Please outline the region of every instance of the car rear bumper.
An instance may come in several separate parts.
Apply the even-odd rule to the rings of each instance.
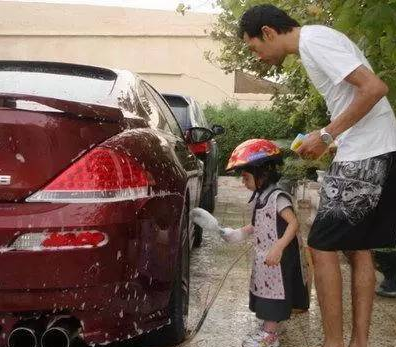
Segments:
[[[82,324],[82,329],[79,338],[88,344],[107,344],[111,342],[132,339],[151,330],[157,329],[169,323],[168,318],[168,314],[167,309],[159,310],[150,315],[148,319],[143,320],[138,312],[134,315],[125,313],[121,310],[117,313],[100,308],[102,309],[70,311],[70,316],[75,318]],[[7,346],[7,341],[11,332],[21,319],[27,317],[6,313],[0,313],[0,346],[3,347]],[[45,322],[49,323],[57,317],[64,316],[51,313],[45,313],[40,316]]]
[[[158,200],[95,205],[65,204],[61,205],[43,204],[30,204],[0,205],[0,262],[5,265],[0,272],[0,347],[5,346],[10,332],[18,321],[34,316],[39,316],[48,321],[60,315],[66,315],[74,317],[82,323],[81,337],[88,343],[102,343],[130,338],[165,324],[168,316],[166,311],[173,281],[174,261],[178,247],[178,235],[175,231],[177,203],[162,198]],[[107,234],[108,240],[104,246],[89,248],[58,250],[16,251],[7,248],[20,234],[44,231],[51,232],[59,229],[64,231],[97,230]]]

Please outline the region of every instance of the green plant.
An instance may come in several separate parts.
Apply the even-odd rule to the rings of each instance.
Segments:
[[[329,161],[326,157],[316,160],[305,160],[298,158],[293,157],[289,156],[284,160],[284,164],[282,168],[282,176],[284,179],[288,179],[292,181],[296,181],[306,179],[313,180],[317,180],[317,175],[316,170],[326,170],[329,165]]]

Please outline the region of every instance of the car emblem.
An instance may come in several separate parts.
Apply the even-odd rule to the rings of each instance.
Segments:
[[[10,185],[11,183],[11,176],[5,175],[0,175],[0,185]]]

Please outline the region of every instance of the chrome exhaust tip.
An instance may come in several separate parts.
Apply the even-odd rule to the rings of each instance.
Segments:
[[[8,338],[8,347],[38,347],[38,340],[36,334],[34,330],[30,328],[21,326],[13,330],[10,334]]]
[[[81,326],[77,319],[71,318],[61,318],[57,320],[55,319],[54,323],[45,331],[41,338],[41,347],[70,347],[79,335],[80,330]]]
[[[71,342],[69,336],[68,332],[64,329],[56,327],[54,327],[49,329],[43,334],[42,339],[42,347],[54,347],[52,346],[61,347],[70,347]]]

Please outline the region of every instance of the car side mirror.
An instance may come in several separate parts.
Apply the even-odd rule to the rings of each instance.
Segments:
[[[220,125],[214,125],[213,124],[212,129],[213,134],[217,136],[217,135],[221,135],[225,133],[226,132],[224,127]]]
[[[214,137],[214,133],[210,130],[206,128],[197,127],[193,127],[193,128],[188,129],[186,133],[186,139],[189,144],[193,144],[205,142],[209,141]]]

